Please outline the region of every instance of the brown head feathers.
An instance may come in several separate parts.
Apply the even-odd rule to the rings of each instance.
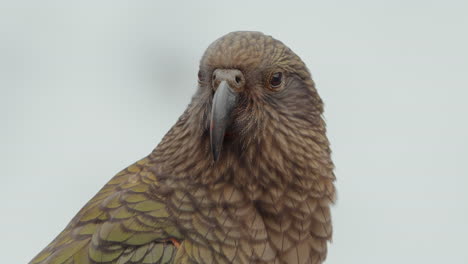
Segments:
[[[242,186],[251,185],[259,186],[286,185],[293,181],[311,181],[323,178],[333,179],[333,165],[330,158],[329,144],[325,134],[325,124],[322,118],[323,104],[316,90],[309,71],[301,59],[280,41],[259,32],[234,32],[221,37],[210,45],[201,59],[198,89],[189,106],[177,123],[157,148],[153,156],[172,171],[184,172],[180,177],[191,177],[194,181],[211,182],[226,180]],[[209,142],[210,118],[213,96],[216,89],[213,85],[213,72],[217,69],[235,69],[241,71],[245,79],[245,86],[243,92],[239,94],[238,103],[232,113],[232,121],[226,133],[223,149],[218,162],[212,161]],[[282,83],[280,87],[272,88],[269,82],[274,73],[282,73]],[[190,176],[185,173],[187,168],[191,168]]]

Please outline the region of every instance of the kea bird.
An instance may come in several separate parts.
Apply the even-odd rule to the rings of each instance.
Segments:
[[[317,92],[309,71],[302,60],[282,42],[258,32],[232,32],[214,41],[205,52],[200,61],[197,90],[186,110],[152,153],[117,174],[85,205],[58,236],[30,262],[31,264],[112,263],[124,264],[135,263],[284,263],[292,264],[323,263],[327,254],[327,246],[332,236],[330,208],[335,199],[334,170],[323,114],[323,103]]]

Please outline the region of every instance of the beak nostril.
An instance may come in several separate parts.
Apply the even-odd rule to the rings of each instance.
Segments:
[[[213,78],[212,76],[213,80],[216,80],[216,74],[213,74]]]
[[[241,77],[240,76],[236,76],[235,79],[235,80],[238,85],[241,81]]]

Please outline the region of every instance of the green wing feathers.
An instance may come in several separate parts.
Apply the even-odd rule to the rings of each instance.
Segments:
[[[117,263],[121,264],[130,263],[172,263],[177,250],[170,239],[182,240],[182,236],[177,229],[168,219],[169,215],[165,206],[151,189],[157,187],[156,175],[147,170],[150,161],[146,158],[123,170],[107,183],[80,211],[60,235],[30,262],[31,264],[100,263]]]

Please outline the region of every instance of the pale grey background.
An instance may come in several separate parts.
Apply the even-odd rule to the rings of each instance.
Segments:
[[[1,187],[0,246],[2,263],[26,263],[53,239],[76,213],[116,172],[149,153],[183,111],[195,89],[198,61],[207,45],[225,33],[236,30],[258,30],[274,36],[290,46],[309,66],[326,105],[326,116],[337,169],[339,200],[333,211],[335,233],[327,263],[468,263],[468,170],[467,166],[468,28],[468,1],[392,1],[370,0],[338,1],[329,0],[308,2],[192,1],[167,3],[162,1],[2,1],[0,5],[0,147]]]

